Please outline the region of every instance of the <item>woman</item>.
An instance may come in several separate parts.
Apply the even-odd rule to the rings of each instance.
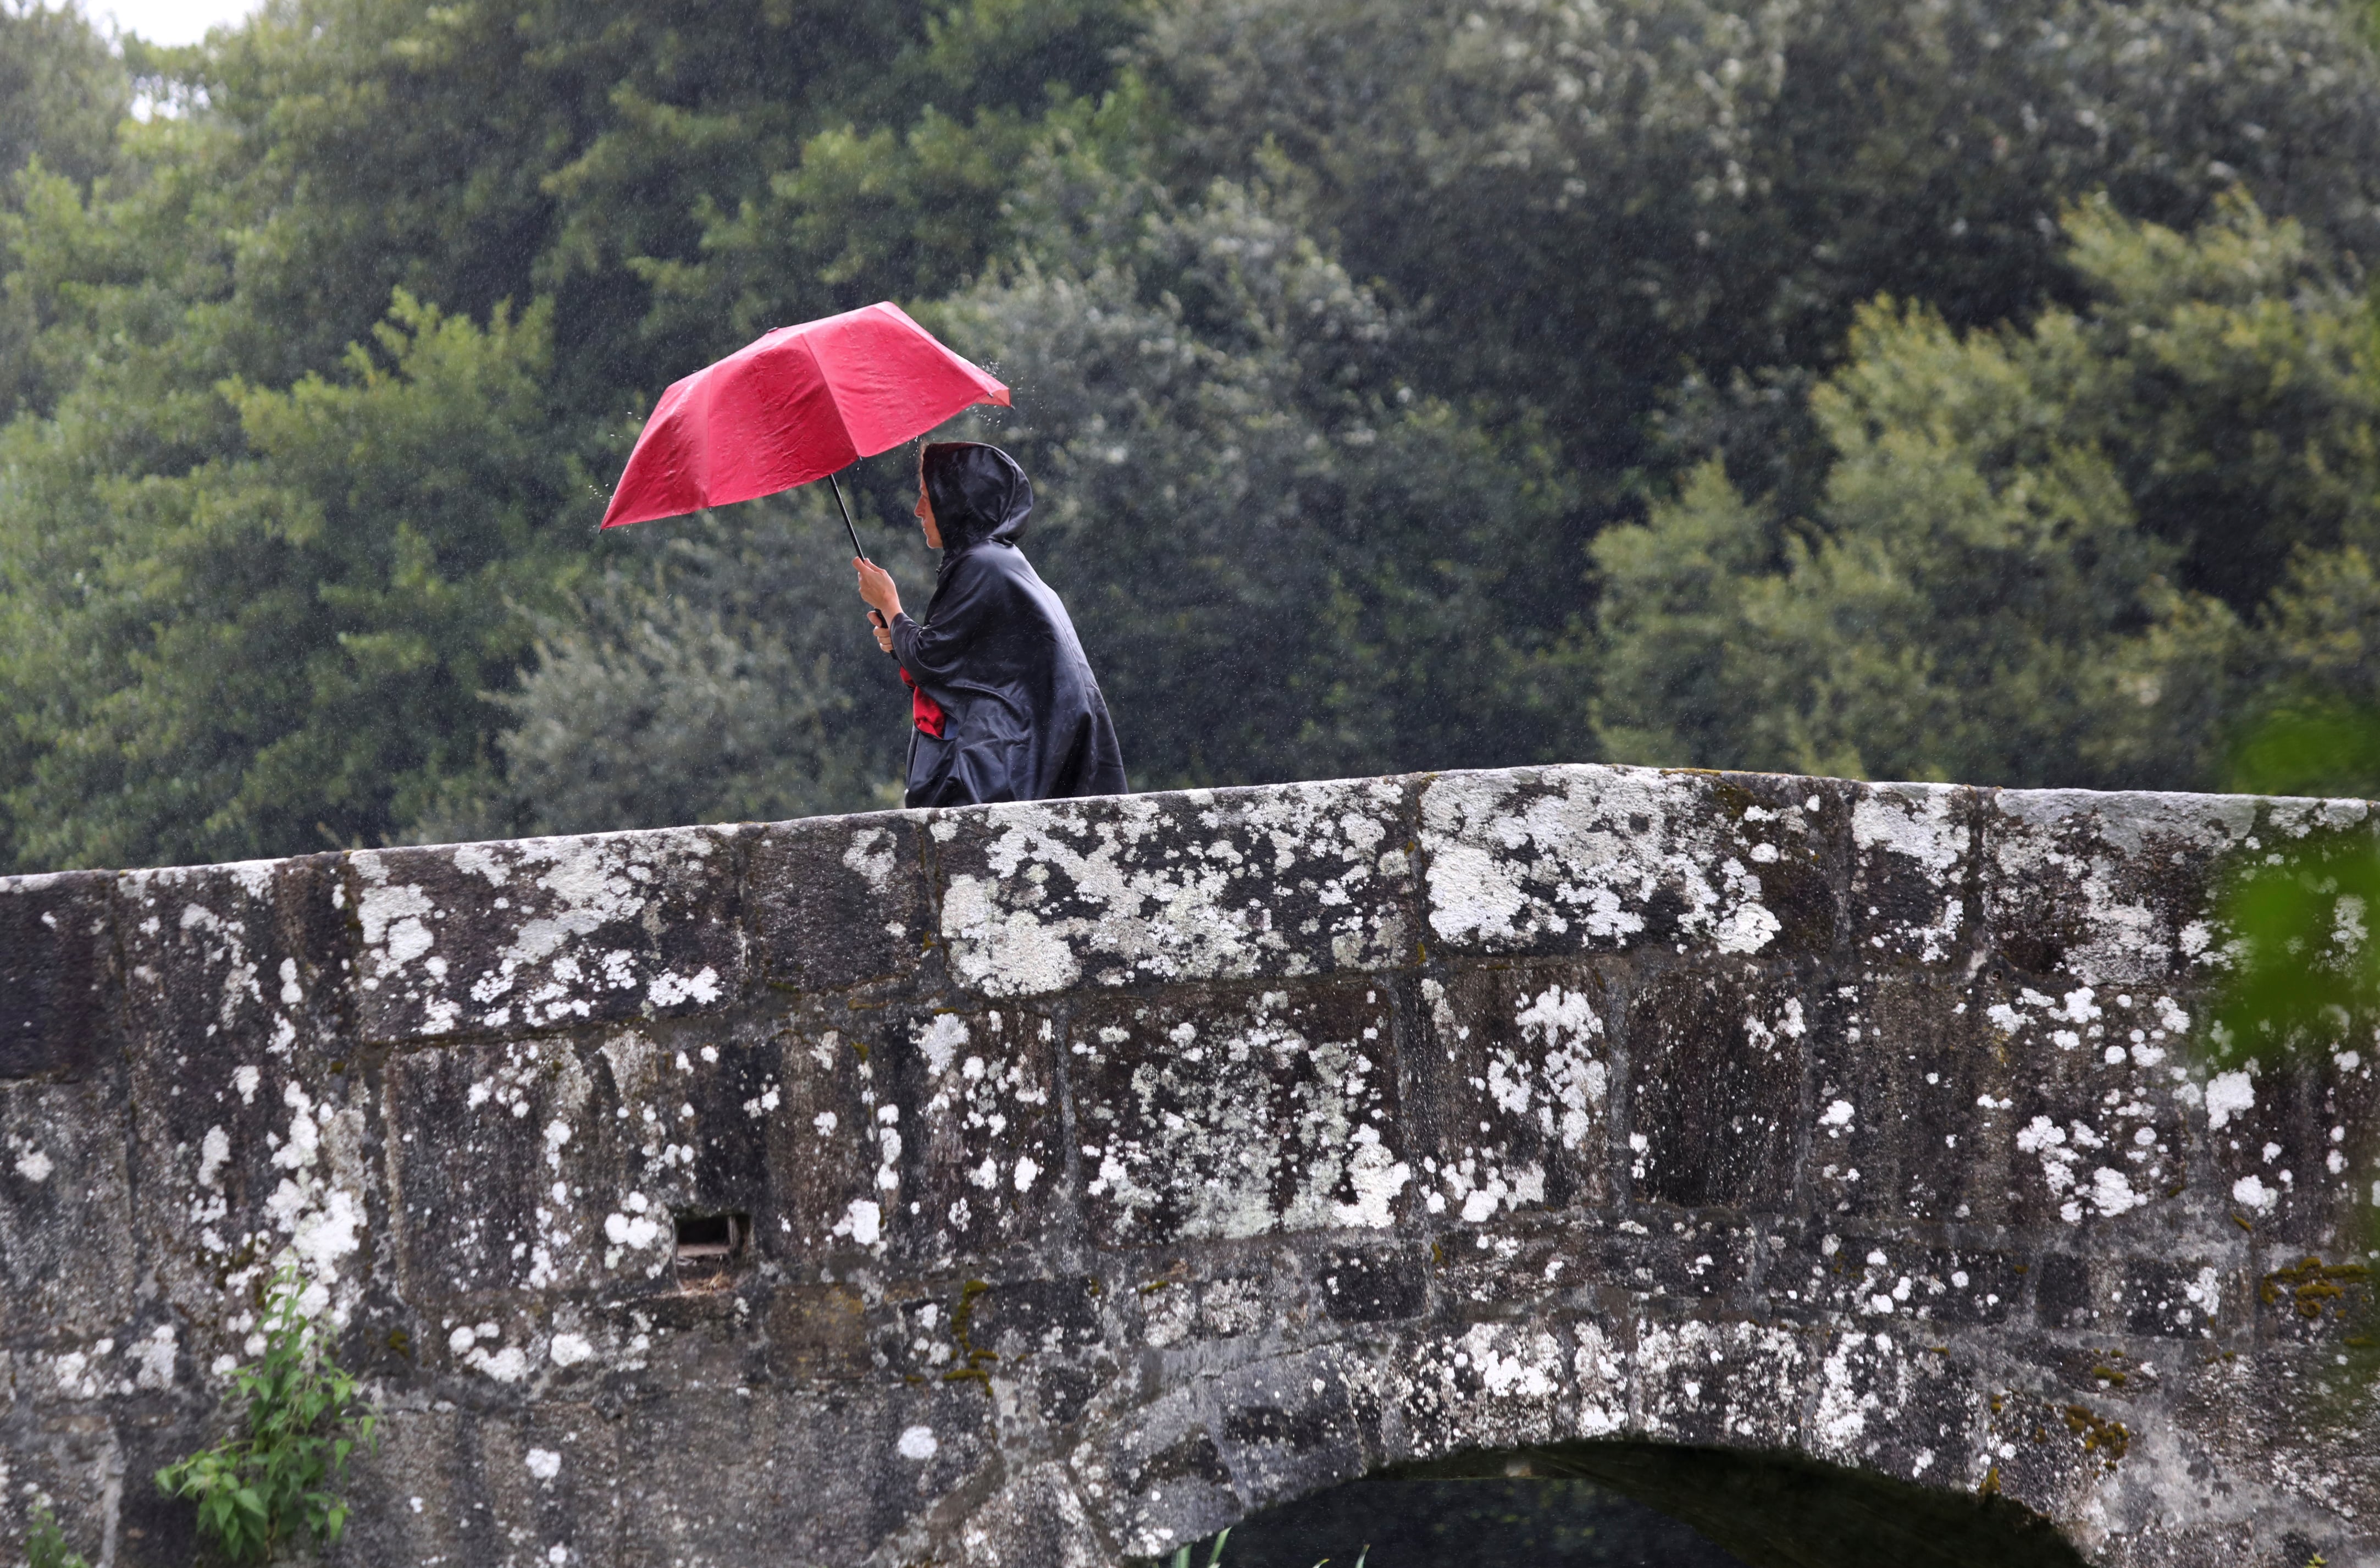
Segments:
[[[941,443],[922,447],[917,516],[928,545],[943,553],[936,586],[922,624],[905,614],[892,576],[865,559],[854,558],[861,596],[872,609],[879,645],[896,658],[914,699],[905,805],[920,808],[1125,793],[1127,786],[1111,721],[1064,607],[1015,546],[1034,504],[1031,485],[1015,462],[997,447],[977,443]]]

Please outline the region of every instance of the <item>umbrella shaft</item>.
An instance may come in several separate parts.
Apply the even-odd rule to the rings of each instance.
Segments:
[[[830,474],[830,483],[850,536],[856,555],[865,558],[865,553],[861,546],[849,511],[840,489],[836,476]]]

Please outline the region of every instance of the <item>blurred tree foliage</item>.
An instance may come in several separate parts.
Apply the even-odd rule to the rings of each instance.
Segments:
[[[1828,457],[1809,511],[1788,516],[1772,497],[1748,502],[1713,457],[1641,524],[1607,530],[1594,547],[1604,575],[1601,738],[1613,754],[1641,760],[1895,777],[2150,787],[2211,779],[2221,766],[2228,716],[2255,711],[2264,691],[2368,688],[2380,447],[2371,306],[2321,266],[2305,232],[2234,196],[2192,237],[2117,216],[2104,201],[2070,212],[2068,258],[2086,282],[2086,305],[2046,307],[2026,326],[1954,331],[1931,306],[1878,301],[1859,312],[1847,359],[1806,400]]]
[[[284,0],[190,50],[101,39],[70,6],[0,4],[0,862],[28,868],[285,853],[336,843],[867,808],[898,772],[905,705],[849,601],[827,516],[808,495],[595,538],[602,493],[662,385],[771,325],[892,297],[1013,382],[1015,414],[966,426],[1014,445],[1040,486],[1036,560],[1074,606],[1143,785],[1602,756],[2032,782],[2213,784],[2230,736],[2285,700],[2374,701],[2374,366],[2364,273],[2380,244],[2380,76],[2362,16],[2326,0]],[[903,518],[907,457],[892,453],[855,476],[866,513]],[[925,559],[891,533],[880,551],[923,600]]]

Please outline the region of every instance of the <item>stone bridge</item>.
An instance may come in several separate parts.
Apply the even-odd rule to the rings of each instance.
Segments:
[[[2363,804],[1974,789],[1573,766],[423,848],[0,882],[0,1546],[43,1495],[94,1563],[186,1563],[191,1522],[148,1477],[210,1438],[274,1258],[292,1256],[388,1416],[341,1561],[365,1564],[965,1564],[1104,1568],[1382,1466],[1588,1440],[1777,1452],[2033,1510],[2102,1565],[2380,1562],[2380,1478],[2367,1404],[2338,1386],[2360,1298],[2358,1190],[2373,1183],[2371,1020],[2303,1075],[2212,1073],[2185,1049],[2225,953],[2209,891],[2223,867],[2311,835],[2370,833]]]

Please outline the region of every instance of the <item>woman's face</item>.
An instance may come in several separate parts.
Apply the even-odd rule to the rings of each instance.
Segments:
[[[921,454],[918,473],[918,496],[914,515],[919,519],[925,539],[929,548],[941,549],[942,542],[932,510],[923,474]]]

